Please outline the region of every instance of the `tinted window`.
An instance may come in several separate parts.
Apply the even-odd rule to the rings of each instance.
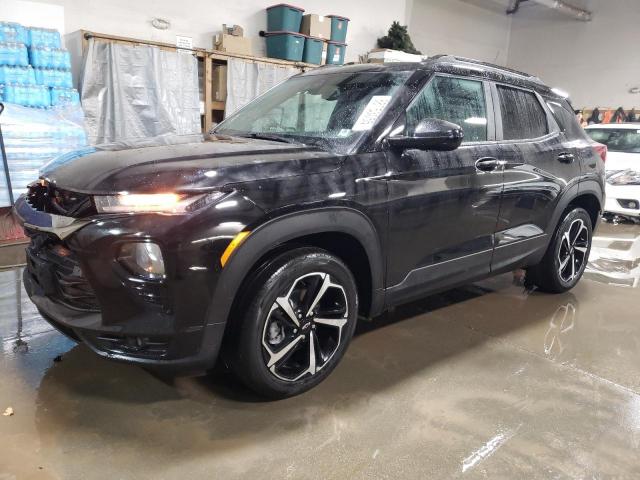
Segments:
[[[583,129],[579,124],[573,111],[570,111],[560,103],[553,101],[547,101],[547,104],[551,111],[562,132],[564,132],[567,138],[571,140],[585,138],[585,133]]]
[[[640,153],[640,129],[591,128],[586,130],[587,134],[594,140],[600,143],[607,145],[609,151],[614,152],[636,153]]]
[[[502,114],[503,138],[506,140],[527,139],[536,138],[544,135],[548,133],[548,128],[546,115],[536,96],[533,93],[517,89],[500,86],[497,86]]]
[[[428,118],[435,118],[450,121],[462,127],[464,131],[464,142],[487,141],[487,120],[484,90],[482,82],[478,81],[445,77],[435,77],[410,105],[406,113],[407,134],[411,135],[419,121]]]

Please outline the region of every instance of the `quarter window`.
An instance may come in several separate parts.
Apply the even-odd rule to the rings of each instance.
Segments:
[[[508,140],[529,139],[541,137],[548,133],[548,126],[546,114],[536,96],[532,92],[501,86],[497,86],[501,109],[501,113],[503,133],[503,139]]]
[[[420,93],[408,108],[406,114],[406,126],[408,136],[413,133],[419,121],[429,118],[436,118],[454,123],[462,127],[464,132],[464,142],[487,141],[487,124],[486,105],[483,84],[479,81],[446,77],[435,77]]]
[[[560,103],[550,100],[546,102],[561,130],[569,140],[584,139],[585,135],[583,128],[579,124],[573,111],[570,111]]]

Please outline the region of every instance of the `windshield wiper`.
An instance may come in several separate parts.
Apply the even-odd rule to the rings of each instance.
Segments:
[[[237,135],[244,138],[249,138],[273,141],[292,144],[293,143],[302,143],[283,136],[269,134],[257,133],[248,133],[250,134]]]
[[[279,135],[275,135],[263,133],[248,133],[246,134],[236,134],[235,136],[243,138],[247,138],[267,140],[279,142],[284,143],[301,145],[307,147],[311,146],[325,151],[329,151],[329,149],[325,147],[320,144],[320,140],[316,141],[307,141],[303,142]]]

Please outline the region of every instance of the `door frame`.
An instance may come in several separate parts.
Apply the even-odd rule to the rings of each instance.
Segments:
[[[416,268],[407,272],[403,280],[396,284],[386,286],[386,300],[387,306],[403,303],[438,289],[427,287],[430,278],[441,277],[457,265],[471,263],[479,256],[486,257],[488,266],[485,276],[490,273],[490,264],[494,249],[493,240],[491,248],[424,266]],[[405,126],[407,111],[436,77],[449,78],[474,81],[482,84],[485,102],[485,111],[487,119],[487,140],[462,143],[457,150],[484,147],[496,147],[499,142],[497,138],[496,119],[497,110],[491,86],[491,80],[478,76],[434,72],[416,89],[416,93],[399,113],[387,131],[387,136]],[[455,284],[448,284],[444,288],[449,289],[458,284],[464,284],[482,277],[470,276]],[[387,143],[385,150],[387,155],[400,155],[400,153],[391,153]],[[391,172],[385,180],[392,180],[397,172]],[[476,170],[476,174],[481,175],[488,174]],[[495,230],[491,235],[495,235]],[[425,288],[421,289],[422,284]]]

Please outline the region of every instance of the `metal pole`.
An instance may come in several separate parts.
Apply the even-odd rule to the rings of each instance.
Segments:
[[[2,131],[0,121],[0,153],[2,157],[3,164],[6,181],[6,185],[7,185],[10,203],[13,207],[14,203],[14,198],[13,194],[11,181],[8,161],[6,153]],[[0,103],[0,116],[3,112],[5,108],[3,103]]]

